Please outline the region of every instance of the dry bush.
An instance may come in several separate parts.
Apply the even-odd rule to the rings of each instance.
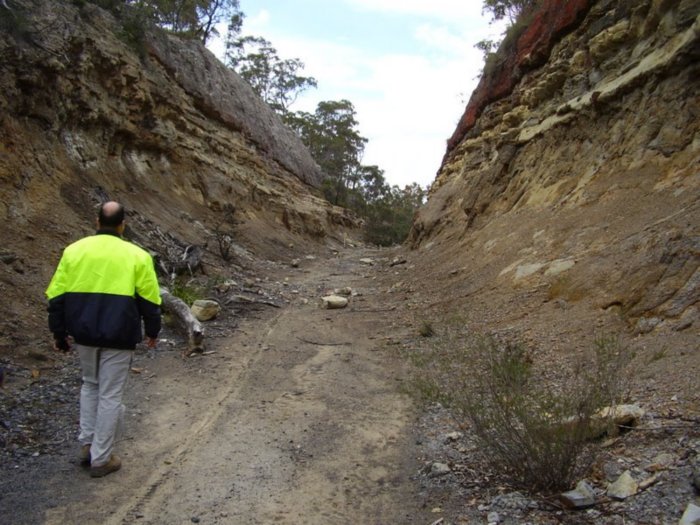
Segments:
[[[532,357],[522,344],[500,342],[490,336],[469,336],[465,338],[447,337],[414,362],[422,368],[417,384],[422,394],[445,403],[468,423],[488,461],[501,472],[507,474],[513,482],[529,489],[549,491],[570,488],[592,461],[587,444],[592,434],[591,418],[601,407],[614,405],[620,397],[621,373],[627,357],[616,338],[609,337],[597,339],[594,353],[566,370],[536,369]]]

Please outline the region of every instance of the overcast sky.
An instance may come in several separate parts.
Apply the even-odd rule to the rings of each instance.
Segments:
[[[475,43],[485,38],[497,39],[502,28],[489,25],[487,16],[481,16],[481,0],[240,0],[240,8],[246,15],[242,33],[264,37],[272,43],[281,58],[300,58],[305,65],[303,74],[317,79],[319,86],[304,93],[291,109],[313,112],[319,101],[349,99],[356,109],[359,133],[368,139],[362,163],[368,165],[375,164],[384,170],[388,182],[402,186],[416,181],[424,187],[433,181],[445,151],[446,141],[452,134],[472,91],[476,86],[482,63],[482,53],[473,47]],[[209,47],[220,57],[222,49],[215,43]]]

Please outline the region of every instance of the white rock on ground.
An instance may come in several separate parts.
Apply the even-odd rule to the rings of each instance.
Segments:
[[[636,426],[645,414],[645,410],[636,404],[629,404],[625,405],[619,405],[612,407],[605,407],[593,416],[591,421],[593,428],[597,430],[599,436],[607,432],[614,435],[619,431],[618,427],[622,426],[631,427]],[[614,428],[609,428],[611,423]]]
[[[430,472],[430,477],[438,477],[443,476],[450,473],[451,471],[450,467],[447,464],[436,462],[431,465]]]
[[[589,507],[595,504],[595,493],[588,483],[584,480],[579,482],[574,490],[566,492],[560,495],[560,499],[567,508],[574,509],[580,509]]]
[[[631,475],[630,471],[624,471],[614,483],[610,484],[607,491],[607,495],[612,498],[618,500],[623,500],[636,494],[639,488],[638,484]]]
[[[330,295],[328,296],[322,297],[323,307],[327,309],[336,309],[345,308],[348,304],[348,299],[337,295]]]
[[[191,309],[192,314],[201,322],[210,320],[216,317],[220,311],[222,309],[217,301],[202,299],[201,300],[197,300],[192,304]]]
[[[679,522],[679,525],[700,525],[700,507],[692,503],[689,503],[684,513]]]

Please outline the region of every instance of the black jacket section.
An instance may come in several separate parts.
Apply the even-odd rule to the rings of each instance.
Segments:
[[[141,297],[137,293],[136,297],[136,301],[139,312],[144,321],[145,333],[148,337],[157,338],[161,328],[161,311],[159,306]]]
[[[65,294],[64,294],[49,301],[48,307],[47,309],[49,314],[48,319],[50,331],[53,333],[56,340],[65,338],[67,334],[64,315],[65,299]]]
[[[48,308],[49,316],[49,328],[56,335],[66,332],[74,338],[75,342],[82,345],[120,349],[133,349],[143,338],[141,323],[142,316],[146,326],[146,335],[156,338],[160,329],[160,307],[142,298],[100,293],[81,293],[69,292],[50,300]]]

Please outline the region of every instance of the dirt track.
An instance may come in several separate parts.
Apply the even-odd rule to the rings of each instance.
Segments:
[[[358,260],[368,253],[348,252],[337,259],[305,261],[300,269],[281,268],[278,280],[288,276],[290,285],[299,291],[298,299],[285,308],[261,310],[238,323],[236,330],[211,341],[208,355],[181,360],[176,352],[160,352],[152,361],[142,354],[133,365],[144,370],[130,377],[125,438],[115,448],[123,460],[123,470],[98,481],[76,466],[71,450],[47,467],[53,474],[29,489],[34,503],[25,516],[43,514],[44,523],[324,523],[431,523],[429,512],[420,509],[411,477],[419,469],[411,425],[415,418],[410,400],[400,392],[401,365],[391,357],[384,342],[395,316],[384,284],[372,279],[373,270]],[[360,293],[345,310],[319,309],[318,298],[324,290],[348,285]]]

